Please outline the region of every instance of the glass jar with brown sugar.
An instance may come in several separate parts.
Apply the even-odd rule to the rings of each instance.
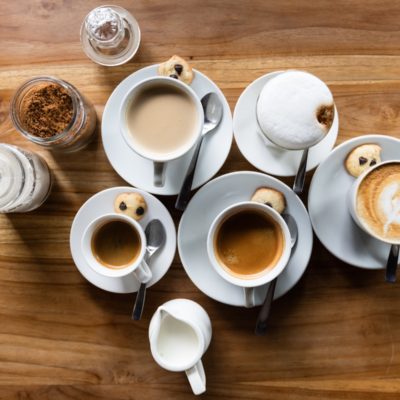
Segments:
[[[96,115],[93,105],[82,96],[74,86],[63,80],[51,77],[36,77],[24,83],[17,91],[12,99],[10,112],[13,123],[16,129],[29,140],[37,144],[56,150],[70,152],[79,150],[86,146],[92,138],[96,124]]]

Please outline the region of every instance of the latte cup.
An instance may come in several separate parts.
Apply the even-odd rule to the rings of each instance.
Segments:
[[[400,171],[400,160],[389,160],[377,164],[374,166],[366,170],[359,176],[355,180],[349,190],[347,200],[349,211],[354,222],[365,232],[376,239],[392,245],[400,245],[400,236],[393,238],[389,238],[379,234],[375,231],[372,228],[359,214],[357,210],[357,201],[360,187],[362,184],[370,175],[374,171],[389,164],[394,164],[398,165]],[[400,209],[399,200],[396,204],[392,198],[385,207],[388,215],[393,214],[394,222],[400,220]],[[393,208],[393,213],[387,210],[387,206],[392,207],[397,207],[398,209]],[[390,217],[388,217],[388,221],[390,222]],[[397,187],[400,187],[399,183]]]
[[[97,273],[106,277],[114,278],[118,278],[133,274],[140,283],[148,283],[152,277],[152,273],[145,260],[146,250],[146,236],[140,224],[132,218],[125,215],[114,213],[110,213],[101,216],[92,221],[86,228],[82,237],[81,246],[84,257],[89,266]],[[93,253],[92,238],[99,228],[112,221],[120,221],[128,224],[133,228],[140,238],[140,249],[137,256],[129,263],[123,267],[111,268],[104,265],[99,261]]]
[[[162,76],[158,76],[145,79],[132,87],[126,94],[121,104],[120,111],[120,121],[121,133],[126,143],[132,151],[153,162],[154,172],[154,185],[158,187],[164,186],[167,163],[183,156],[191,150],[200,138],[202,132],[204,120],[204,111],[200,100],[196,94],[190,86],[176,79]],[[150,149],[141,145],[135,138],[135,133],[130,130],[127,121],[127,113],[132,102],[140,95],[143,90],[150,88],[170,86],[186,94],[193,103],[195,108],[195,122],[192,134],[188,135],[188,139],[185,144],[174,150],[163,153],[150,150]]]
[[[277,71],[265,84],[257,98],[255,110],[256,120],[259,132],[264,141],[281,149],[293,151],[298,150],[306,150],[317,144],[325,138],[331,128],[336,110],[332,94],[326,84],[317,77],[310,73],[298,70]]]
[[[263,204],[250,201],[244,201],[230,206],[219,213],[212,223],[208,232],[207,241],[207,250],[209,259],[215,270],[223,279],[230,283],[243,288],[245,306],[248,308],[255,306],[255,293],[254,289],[270,282],[279,276],[284,270],[289,260],[291,252],[291,242],[290,233],[287,225],[280,214],[271,207]],[[273,265],[266,266],[266,269],[253,277],[243,277],[229,273],[222,265],[216,253],[215,243],[219,228],[224,221],[230,217],[244,211],[254,211],[264,215],[275,222],[283,238],[282,250],[280,256],[275,260]]]

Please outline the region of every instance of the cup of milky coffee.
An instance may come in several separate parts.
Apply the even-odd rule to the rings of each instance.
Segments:
[[[253,288],[263,285],[273,280],[283,271],[287,264],[290,256],[290,234],[287,226],[280,214],[272,208],[260,203],[247,201],[232,205],[221,212],[214,220],[209,230],[207,240],[207,250],[210,261],[218,274],[227,281],[233,284],[244,288],[245,304],[249,307],[254,306],[254,297]]]
[[[110,213],[101,216],[92,221],[85,230],[82,239],[81,246],[83,254],[88,264],[93,270],[101,275],[108,277],[122,277],[127,275],[133,273],[140,282],[146,283],[151,279],[152,274],[144,259],[146,252],[146,238],[143,230],[139,223],[126,215]]]
[[[400,244],[400,160],[392,160],[380,163],[362,173],[354,182],[349,192],[348,199],[349,210],[354,220],[359,227],[370,235],[377,239],[390,244]]]
[[[295,70],[289,70],[280,73],[266,82],[259,95],[256,106],[256,117],[261,133],[266,139],[279,147],[289,150],[301,150],[313,146],[326,137],[333,123],[335,108],[332,93],[324,82],[315,76],[307,72]]]
[[[154,162],[154,186],[163,186],[166,164],[167,162],[181,157],[191,149],[200,137],[202,131],[204,116],[202,105],[194,91],[186,84],[173,78],[157,76],[143,80],[129,90],[122,103],[120,114],[120,123],[122,135],[130,148],[138,154]]]

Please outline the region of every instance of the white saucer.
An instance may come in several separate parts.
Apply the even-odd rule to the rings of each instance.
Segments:
[[[227,282],[215,271],[208,258],[206,244],[207,234],[212,221],[224,208],[237,202],[249,200],[256,189],[263,186],[271,187],[281,191],[285,195],[287,202],[287,210],[296,220],[299,232],[298,241],[288,264],[278,281],[275,293],[275,298],[282,296],[296,284],[303,274],[308,264],[311,255],[313,239],[311,224],[306,209],[303,204],[290,188],[278,180],[261,173],[244,171],[231,173],[219,177],[208,183],[195,194],[185,211],[180,222],[178,233],[178,249],[182,263],[188,275],[192,281],[200,290],[213,299],[226,304],[236,306],[245,306],[243,290],[239,287]],[[256,289],[255,300],[257,305],[261,304],[264,300],[268,284]]]
[[[309,191],[308,208],[314,231],[319,239],[329,251],[342,261],[357,267],[369,269],[380,269],[385,267],[389,252],[390,246],[369,236],[356,225],[350,215],[347,205],[347,193],[355,178],[349,175],[345,169],[344,162],[347,155],[353,148],[365,143],[378,143],[382,148],[381,160],[399,159],[400,151],[400,140],[392,137],[380,135],[365,135],[346,141],[334,149],[329,156],[317,169],[314,174]]]
[[[134,85],[144,79],[157,75],[157,65],[153,65],[137,71],[122,81],[115,89],[106,104],[102,119],[102,137],[104,149],[109,161],[115,170],[121,177],[132,185],[152,193],[160,195],[175,195],[179,193],[185,174],[193,153],[193,149],[184,156],[168,163],[165,180],[165,184],[162,188],[153,185],[153,163],[137,154],[127,146],[120,132],[119,121],[119,113],[122,100],[127,91]],[[202,146],[194,177],[193,188],[198,188],[213,177],[223,165],[229,153],[233,138],[232,127],[232,117],[228,102],[223,94],[216,84],[199,71],[195,70],[195,76],[191,86],[200,99],[207,93],[212,91],[218,94],[223,105],[223,118],[216,131],[205,137]]]
[[[281,71],[276,71],[265,75],[252,82],[243,92],[240,96],[235,107],[233,119],[233,129],[236,142],[243,156],[255,167],[264,172],[277,176],[294,176],[297,172],[303,151],[290,151],[279,148],[267,140],[261,133],[256,120],[256,103],[259,95],[266,82],[281,73]],[[335,114],[332,126],[326,137],[321,142],[310,148],[308,157],[307,172],[313,169],[319,164],[328,156],[334,145],[338,134],[339,120],[337,109],[335,107]]]
[[[89,282],[98,287],[107,291],[117,293],[130,293],[137,292],[140,284],[133,274],[120,278],[111,278],[100,275],[91,269],[83,255],[81,248],[81,239],[85,228],[92,220],[106,213],[114,212],[114,200],[120,193],[129,192],[135,192],[139,193],[144,197],[148,207],[146,214],[139,223],[144,229],[150,220],[156,218],[160,220],[166,229],[166,243],[151,259],[149,264],[153,273],[153,277],[148,284],[149,287],[158,282],[167,272],[173,260],[176,249],[176,230],[172,219],[168,211],[162,203],[152,195],[140,190],[129,187],[114,187],[100,192],[94,195],[83,204],[76,215],[73,221],[70,234],[70,246],[73,259],[78,269],[81,273]]]

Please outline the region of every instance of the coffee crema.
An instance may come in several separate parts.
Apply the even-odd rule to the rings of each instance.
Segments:
[[[175,151],[185,146],[193,137],[197,133],[195,132],[198,117],[196,107],[194,102],[187,93],[180,89],[170,85],[164,84],[156,84],[143,89],[135,97],[127,107],[126,116],[126,120],[128,128],[133,138],[139,146],[148,151],[163,154],[167,154]]]
[[[216,257],[221,266],[230,274],[237,277],[245,279],[252,279],[262,274],[275,266],[283,253],[284,243],[284,237],[281,228],[277,222],[267,215],[258,211],[250,210],[244,210],[227,217],[220,225],[217,229],[214,241],[214,248]]]
[[[374,169],[363,179],[358,189],[356,200],[356,212],[361,221],[376,235],[384,240],[391,242],[400,242],[400,163],[388,163]]]
[[[120,269],[126,267],[136,260],[140,253],[141,249],[141,239],[136,229],[126,222],[118,220],[114,220],[106,223],[99,227],[94,233],[92,237],[91,246],[92,252],[95,258],[105,267],[113,269]]]

